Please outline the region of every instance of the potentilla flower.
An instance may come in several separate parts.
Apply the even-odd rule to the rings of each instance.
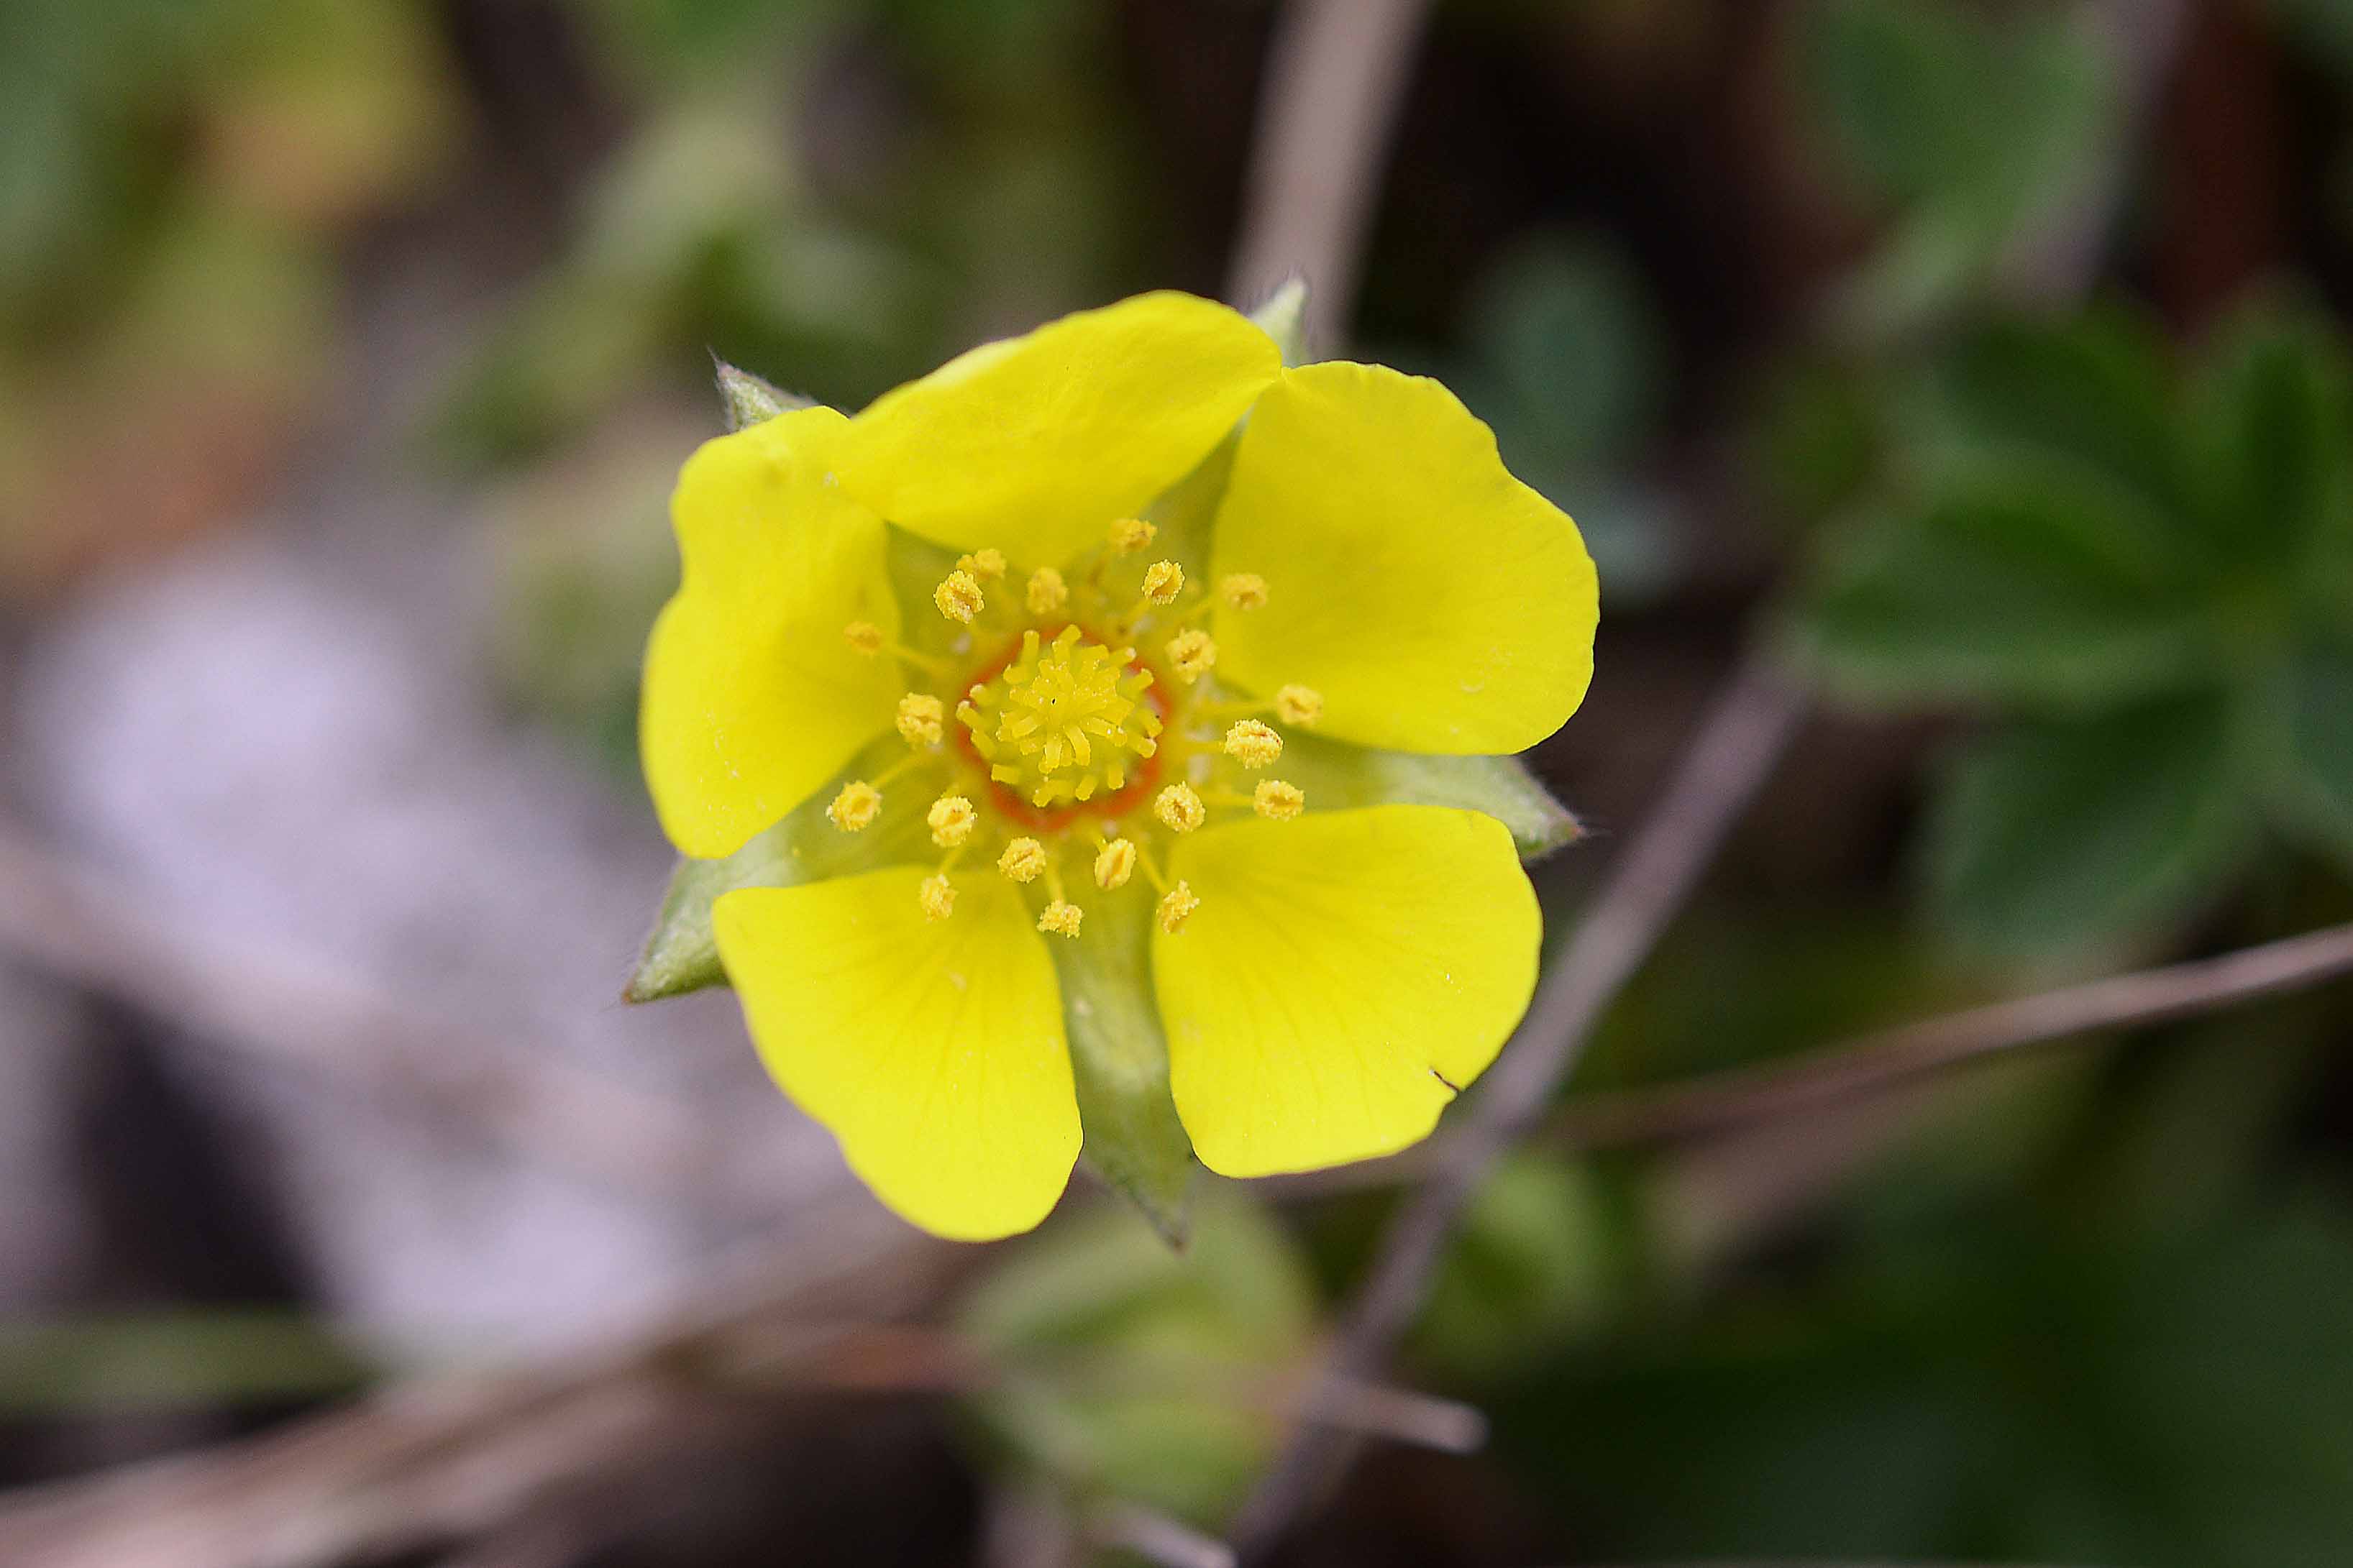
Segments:
[[[1535,974],[1540,918],[1512,835],[1497,819],[1391,781],[1397,752],[1466,758],[1517,752],[1550,733],[1577,707],[1590,678],[1596,578],[1570,519],[1504,469],[1489,431],[1438,383],[1362,363],[1283,364],[1271,339],[1225,306],[1164,292],[1081,313],[972,352],[849,417],[821,406],[788,412],[705,445],[686,464],[672,504],[684,574],[648,648],[640,736],[649,789],[667,834],[688,857],[722,858],[807,801],[865,866],[826,879],[725,892],[712,909],[718,948],[763,1058],[784,1089],[839,1137],[851,1167],[898,1213],[940,1234],[977,1239],[1030,1227],[1056,1204],[1082,1143],[1060,976],[1133,935],[1166,1043],[1168,1093],[1203,1164],[1235,1177],[1314,1168],[1391,1152],[1428,1134],[1446,1102],[1484,1069],[1525,1010]],[[1181,526],[1155,499],[1223,478],[1200,526]]]

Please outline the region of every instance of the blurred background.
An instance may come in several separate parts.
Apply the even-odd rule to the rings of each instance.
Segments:
[[[627,1010],[617,1000],[670,866],[632,755],[637,658],[676,569],[663,505],[681,458],[721,424],[713,355],[848,409],[977,341],[1153,286],[1255,302],[1304,268],[1317,348],[1442,375],[1496,431],[1508,463],[1578,518],[1602,570],[1604,622],[1591,700],[1532,760],[1592,832],[1536,871],[1556,945],[1650,813],[1712,691],[1746,657],[1808,692],[1804,724],[1579,1063],[1567,1099],[1666,1084],[1966,1006],[2353,921],[2353,5],[2339,0],[0,0],[0,1563],[95,1568],[336,1564],[1205,1563],[1284,1440],[1295,1379],[1366,1274],[1414,1169],[1340,1185],[1200,1184],[1196,1241],[1181,1258],[1085,1183],[1038,1237],[980,1250],[926,1244],[866,1199],[827,1138],[766,1088],[723,993]],[[1293,1564],[1850,1562],[2301,1565],[2345,1562],[2353,1518],[2353,985],[2065,1043],[1693,1138],[1526,1139],[1483,1179],[1358,1425],[1380,1440],[1263,1552]]]

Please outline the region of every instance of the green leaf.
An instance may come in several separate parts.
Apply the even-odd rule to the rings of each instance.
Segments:
[[[2168,397],[2173,379],[2161,334],[2147,320],[2122,307],[2104,307],[2058,321],[2007,321],[1986,327],[1946,357],[1935,372],[1932,443],[1980,457],[2025,451],[2082,464],[2171,518],[2188,503],[2179,429]]]
[[[1609,1217],[1588,1173],[1556,1156],[1522,1152],[1506,1157],[1476,1192],[1423,1305],[1412,1336],[1417,1352],[1458,1375],[1489,1381],[1544,1358],[1580,1331],[1594,1327],[1609,1310],[1617,1274]]]
[[[723,893],[745,887],[788,887],[930,857],[930,840],[919,795],[887,804],[879,821],[860,834],[847,834],[835,827],[825,811],[842,783],[856,777],[871,777],[906,752],[894,733],[877,740],[839,774],[777,823],[722,860],[681,859],[674,870],[653,931],[622,996],[628,1003],[651,1002],[727,982],[712,928],[711,907]]]
[[[22,1417],[174,1405],[214,1405],[312,1397],[346,1392],[367,1382],[372,1369],[316,1319],[274,1309],[223,1310],[111,1314],[60,1321],[0,1323],[0,1415]]]
[[[2291,566],[2346,526],[2353,507],[2353,380],[2330,328],[2319,319],[2276,307],[2256,306],[2239,316],[2211,346],[2192,390],[2194,447],[2204,484],[2207,521],[2217,541],[2237,558]]]
[[[1961,756],[1933,803],[1927,832],[1929,894],[1940,922],[1972,946],[2026,953],[2094,943],[2179,916],[2214,894],[2249,847],[2256,822],[2226,702],[2217,697],[2152,703],[2083,722],[2014,726],[1986,738]]]
[[[2292,817],[2308,826],[2319,840],[2349,866],[2353,866],[2353,647],[2308,649],[2290,675],[2288,810]]]
[[[1306,794],[1312,810],[1343,809],[1392,803],[1434,805],[1478,810],[1496,818],[1510,830],[1524,859],[1531,859],[1574,842],[1582,831],[1575,816],[1556,799],[1518,757],[1428,755],[1362,747],[1293,730],[1288,735],[1279,772]]]
[[[2212,658],[2192,577],[2180,571],[2168,523],[2126,490],[2073,465],[2013,460],[1948,473],[1935,498],[1917,514],[1883,518],[1831,542],[1793,626],[1799,656],[1852,694],[1876,700],[2000,699],[2083,706],[2172,688],[2198,676]]]
[[[813,406],[814,400],[785,392],[759,376],[721,360],[716,363],[715,377],[729,432],[739,431],[788,411]]]
[[[1152,900],[1133,896],[1099,900],[1089,909],[1084,934],[1078,941],[1049,939],[1060,981],[1083,1136],[1083,1158],[1103,1179],[1135,1205],[1168,1246],[1182,1248],[1187,1237],[1194,1152],[1171,1099],[1166,1050],[1152,985],[1149,957]]]
[[[1993,64],[1983,31],[1953,6],[1936,4],[1894,4],[1888,0],[1822,0],[1808,8],[1799,41],[1802,80],[1847,154],[1894,195],[1913,199],[1968,180],[1977,162],[1968,130],[1983,108],[1982,94]]]
[[[1264,302],[1248,314],[1250,319],[1274,340],[1281,352],[1282,363],[1287,367],[1308,363],[1305,332],[1305,310],[1310,290],[1304,279],[1294,275],[1284,281]]]
[[[1665,392],[1664,351],[1655,313],[1637,272],[1612,247],[1572,236],[1545,235],[1516,246],[1483,276],[1472,300],[1467,326],[1472,347],[1493,393],[1473,405],[1487,416],[1514,471],[1539,474],[1548,482],[1568,470],[1625,460],[1656,428]]]

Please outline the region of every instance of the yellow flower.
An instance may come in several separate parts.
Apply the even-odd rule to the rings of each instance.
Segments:
[[[1075,315],[968,353],[849,417],[821,406],[788,412],[705,445],[686,464],[672,504],[683,577],[648,647],[639,741],[661,824],[687,857],[723,858],[809,799],[830,799],[851,870],[788,887],[738,887],[711,906],[717,948],[767,1067],[886,1204],[929,1230],[977,1239],[1029,1228],[1054,1206],[1082,1147],[1081,1114],[1059,970],[1132,931],[1166,1050],[1167,1092],[1202,1163],[1237,1177],[1312,1168],[1390,1152],[1428,1134],[1446,1102],[1487,1066],[1525,1009],[1535,976],[1539,916],[1512,833],[1496,818],[1399,785],[1378,758],[1493,757],[1543,740],[1577,707],[1590,677],[1596,579],[1574,524],[1502,467],[1489,431],[1438,383],[1354,363],[1285,368],[1271,338],[1225,306],[1166,292]],[[1155,505],[1230,439],[1229,476],[1204,527],[1180,525]],[[1287,781],[1253,773],[1281,757]]]

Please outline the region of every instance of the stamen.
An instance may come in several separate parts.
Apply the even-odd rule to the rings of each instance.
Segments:
[[[1155,798],[1153,808],[1155,816],[1174,832],[1180,835],[1187,834],[1199,828],[1206,819],[1206,807],[1189,784],[1178,783],[1163,788]]]
[[[935,589],[934,597],[940,613],[948,618],[969,626],[986,603],[979,583],[970,572],[960,569],[948,574]]]
[[[902,696],[898,704],[895,721],[898,733],[912,746],[935,745],[943,739],[944,709],[939,697],[920,693],[910,693]]]
[[[880,627],[871,622],[860,620],[849,623],[843,629],[843,635],[849,646],[860,654],[871,657],[879,654],[885,646],[885,638]]]
[[[1037,838],[1024,836],[1011,840],[997,863],[1001,873],[1018,883],[1027,883],[1036,879],[1047,868],[1048,859],[1043,845]]]
[[[959,569],[982,582],[1002,579],[1008,569],[1007,559],[1001,551],[992,548],[986,548],[977,552],[961,556],[957,563]]]
[[[874,784],[862,781],[851,781],[844,785],[828,807],[828,816],[840,831],[855,833],[869,827],[879,815],[882,802],[881,792]]]
[[[1130,518],[1115,521],[1109,530],[1108,542],[1113,552],[1122,554],[1132,554],[1141,552],[1152,542],[1158,531],[1155,525],[1144,520]]]
[[[1181,680],[1187,684],[1196,681],[1215,664],[1218,651],[1214,641],[1205,630],[1188,629],[1178,634],[1166,644],[1165,651],[1172,668]]]
[[[1136,866],[1136,847],[1132,842],[1124,838],[1118,838],[1103,845],[1093,860],[1092,874],[1098,887],[1106,890],[1115,889],[1124,885],[1130,879]]]
[[[1061,935],[1074,939],[1080,935],[1083,919],[1083,910],[1079,907],[1058,899],[1050,902],[1042,911],[1037,923],[1039,931]]]
[[[1039,568],[1029,579],[1024,600],[1030,615],[1040,616],[1050,615],[1063,608],[1069,598],[1068,587],[1060,572],[1051,566]]]
[[[844,627],[845,639],[854,651],[867,657],[875,657],[887,650],[901,661],[940,676],[946,676],[952,670],[948,661],[937,656],[924,653],[886,639],[879,627],[871,622],[854,621]]]
[[[1300,816],[1304,808],[1304,792],[1279,778],[1260,781],[1253,791],[1252,806],[1258,815],[1271,821],[1290,821]]]
[[[1256,718],[1237,721],[1228,731],[1223,742],[1223,751],[1249,768],[1255,769],[1271,764],[1282,753],[1284,745],[1281,734]]]
[[[1178,933],[1200,904],[1199,899],[1194,894],[1186,881],[1180,880],[1159,900],[1156,911],[1159,926],[1164,932],[1173,935]]]
[[[1324,701],[1319,692],[1304,685],[1286,684],[1277,691],[1274,700],[1278,716],[1285,722],[1303,727],[1311,727],[1320,722],[1324,710]]]
[[[977,820],[977,814],[971,801],[961,795],[944,795],[933,803],[925,816],[934,843],[944,848],[956,848],[966,843],[974,833]]]
[[[927,921],[937,921],[949,918],[953,912],[956,898],[956,890],[947,876],[943,872],[925,879],[919,886],[918,900],[920,907]]]
[[[1173,603],[1182,592],[1185,577],[1182,567],[1174,561],[1164,560],[1154,563],[1146,569],[1143,581],[1143,593],[1145,599],[1155,605],[1166,605]]]
[[[1219,592],[1225,603],[1234,610],[1247,612],[1263,607],[1269,596],[1264,578],[1255,574],[1229,574],[1220,581]]]

